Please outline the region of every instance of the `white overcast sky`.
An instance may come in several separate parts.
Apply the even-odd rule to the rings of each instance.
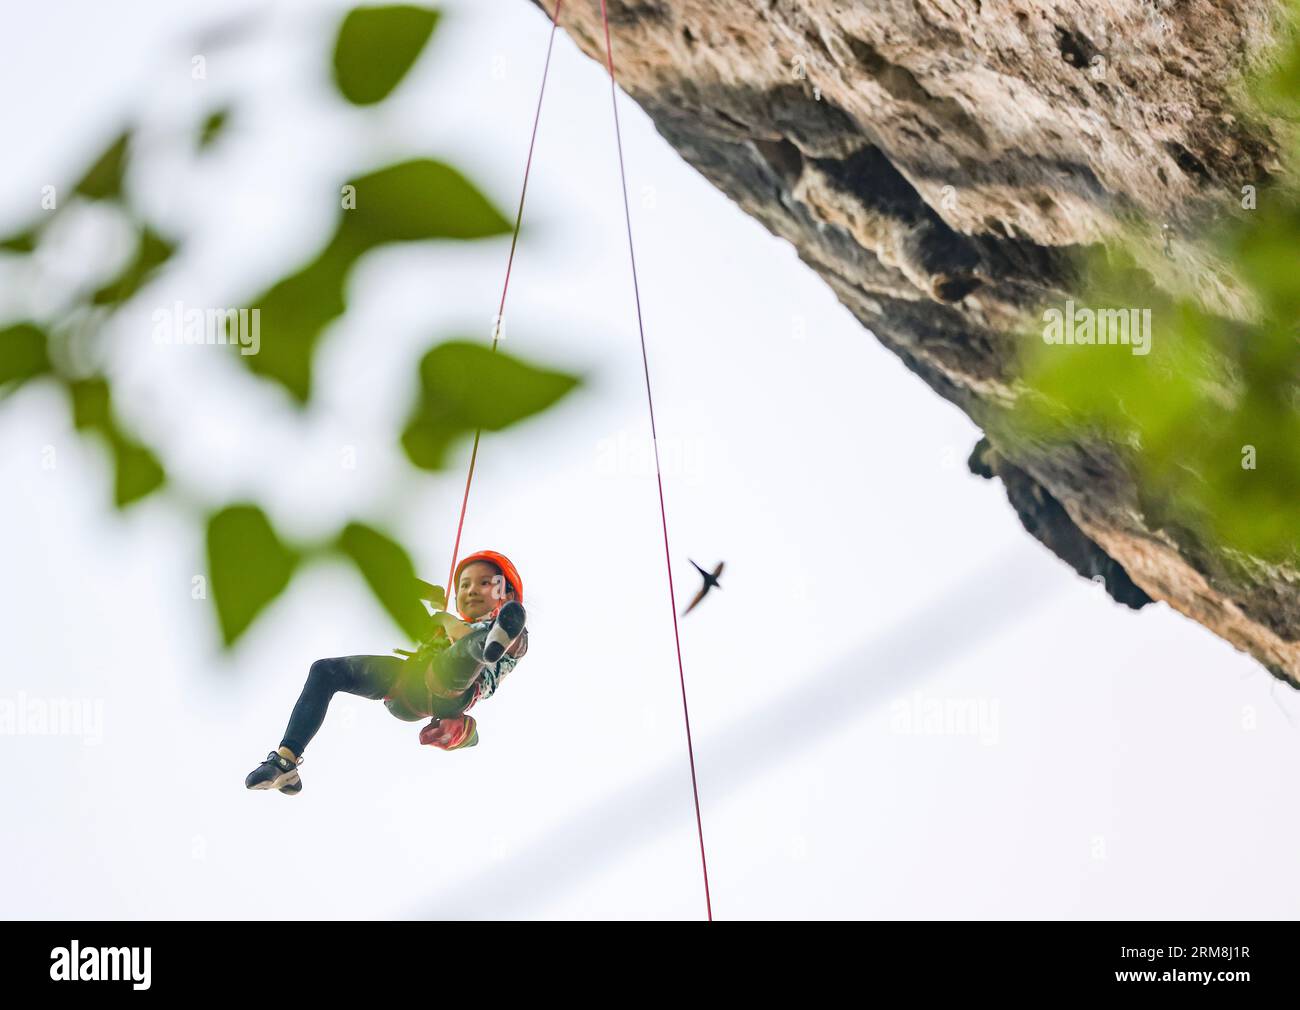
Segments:
[[[963,462],[979,433],[873,340],[788,247],[734,207],[673,152],[632,102],[621,99],[631,192],[679,601],[697,585],[687,559],[727,563],[722,589],[681,625],[714,907],[718,918],[1293,917],[1300,895],[1294,774],[1300,702],[1243,655],[1161,604],[1136,614],[1114,605],[1023,533],[999,486],[969,476]],[[36,384],[0,404],[0,700],[73,699],[101,707],[103,737],[0,735],[4,917],[295,919],[325,917],[698,918],[704,907],[659,518],[605,79],[563,36],[558,42],[507,315],[506,350],[587,373],[588,385],[560,408],[483,443],[464,547],[502,549],[521,567],[530,606],[531,653],[497,695],[477,709],[482,743],[467,753],[437,753],[376,703],[340,696],[306,758],[301,797],[245,792],[242,778],[277,742],[313,658],[386,651],[403,640],[346,566],[310,566],[228,657],[221,654],[209,605],[190,596],[204,563],[201,535],[177,496],[160,496],[117,516],[103,451],[78,439],[60,393]],[[194,30],[230,16],[229,4],[51,2],[15,8],[0,39],[1,232],[26,221],[44,184],[66,182],[132,111],[143,111],[149,139],[129,183],[144,209],[188,237],[179,268],[140,295],[113,330],[113,372],[124,415],[158,447],[191,501],[215,506],[252,495],[295,537],[321,536],[353,517],[389,522],[413,547],[426,579],[444,578],[468,452],[442,477],[415,475],[393,448],[418,358],[450,335],[488,340],[508,242],[391,247],[365,259],[350,279],[351,312],[321,344],[316,403],[302,416],[214,348],[158,348],[148,338],[156,307],[233,304],[303,260],[323,239],[341,179],[406,156],[429,154],[454,163],[509,211],[517,195],[549,23],[525,0],[456,1],[412,75],[376,114],[347,109],[325,86],[335,12],[307,3],[274,5],[256,45],[207,53],[207,80],[191,79]],[[42,277],[105,259],[112,223],[87,214],[64,227]],[[0,268],[3,318],[48,304],[54,286],[8,264]],[[233,129],[207,158],[187,152],[187,133],[208,107],[234,101]],[[969,732],[928,733],[927,712],[962,705],[982,718]],[[395,508],[378,491],[396,483],[410,492]]]

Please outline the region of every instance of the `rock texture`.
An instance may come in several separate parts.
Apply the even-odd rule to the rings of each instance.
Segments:
[[[1246,123],[1238,112],[1242,74],[1266,58],[1281,12],[1263,0],[609,0],[618,81],[687,161],[775,234],[788,240],[863,324],[939,394],[961,407],[987,432],[970,459],[975,473],[1000,477],[1025,528],[1085,576],[1103,579],[1114,598],[1134,608],[1161,599],[1253,656],[1292,686],[1300,685],[1300,573],[1239,558],[1230,569],[1193,536],[1165,521],[1119,452],[1105,445],[1039,446],[1016,440],[1000,421],[1016,397],[1014,332],[1046,298],[1062,299],[1074,291],[1073,253],[1110,235],[1136,235],[1143,244],[1142,265],[1166,290],[1190,292],[1223,316],[1244,318],[1251,310],[1233,280],[1194,240],[1208,220],[1236,205],[1243,185],[1260,185],[1278,171],[1278,141],[1266,123]],[[594,59],[605,62],[598,1],[565,2],[560,25]],[[556,0],[533,0],[552,16]]]

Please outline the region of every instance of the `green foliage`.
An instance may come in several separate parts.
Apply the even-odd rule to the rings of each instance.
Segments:
[[[338,539],[338,548],[354,562],[375,596],[406,634],[416,641],[427,635],[429,621],[428,615],[421,601],[421,589],[411,560],[401,545],[377,530],[353,521],[345,527]]]
[[[125,131],[117,137],[97,159],[74,188],[75,192],[88,198],[98,200],[117,199],[121,197],[129,146],[131,135],[130,131]]]
[[[29,323],[21,323],[0,330],[0,388],[12,382],[20,383],[50,370],[47,349],[48,336],[41,329]]]
[[[339,243],[331,243],[308,265],[282,279],[253,301],[252,307],[261,313],[261,346],[258,355],[239,355],[240,361],[254,373],[278,382],[301,404],[310,400],[312,388],[312,366],[316,346],[326,326],[345,311],[345,280],[354,258]]]
[[[117,508],[124,508],[162,487],[166,480],[165,470],[154,454],[123,431],[113,413],[110,387],[103,377],[65,382],[72,404],[74,426],[78,431],[99,433],[115,460],[114,502]]]
[[[206,116],[200,127],[197,139],[197,146],[199,150],[206,150],[214,144],[224,132],[228,125],[231,113],[230,107],[223,107],[213,111]]]
[[[164,485],[166,476],[164,468],[152,451],[128,437],[114,425],[107,433],[110,448],[113,454],[115,471],[114,492],[114,503],[119,508],[123,508],[147,496]]]
[[[137,247],[132,259],[115,279],[111,280],[93,294],[91,302],[96,305],[115,305],[126,301],[133,297],[158,269],[165,265],[174,253],[177,247],[160,236],[151,228],[146,225],[140,227],[137,238]]]
[[[401,439],[410,461],[423,469],[441,469],[452,442],[479,429],[499,431],[552,406],[579,385],[580,377],[532,365],[479,344],[452,340],[431,349],[420,364],[420,393],[415,410]]]
[[[111,394],[107,382],[101,377],[67,382],[67,388],[72,401],[74,427],[79,431],[105,431],[112,427]]]
[[[435,610],[445,610],[447,605],[446,592],[444,588],[418,579],[418,590],[419,598],[429,602]]]
[[[426,158],[392,165],[349,182],[355,201],[354,209],[342,209],[333,237],[313,260],[253,300],[253,307],[261,310],[261,352],[256,355],[240,355],[240,360],[253,372],[278,382],[301,404],[309,401],[312,389],[312,368],[315,350],[326,326],[346,310],[345,281],[356,260],[373,248],[389,243],[428,240],[485,238],[510,233],[511,225],[467,179],[445,164]]]
[[[359,7],[349,12],[340,26],[333,56],[334,80],[341,94],[351,102],[362,106],[378,103],[388,96],[410,69],[428,41],[439,19],[439,13],[427,8],[405,5]]]
[[[249,503],[226,507],[207,518],[207,555],[214,600],[225,646],[233,646],[262,612],[289,584],[295,571],[307,558],[337,551],[353,563],[371,591],[391,617],[414,642],[428,638],[435,627],[421,600],[428,597],[440,602],[441,590],[418,579],[408,553],[399,543],[380,530],[360,522],[349,522],[332,542],[306,548],[290,546],[278,535],[262,509]]]
[[[339,233],[341,241],[360,254],[384,243],[441,239],[470,240],[510,234],[513,226],[470,181],[450,166],[430,159],[415,159],[389,166],[354,180],[349,184],[356,188],[356,208],[344,213]]]
[[[168,485],[169,475],[153,449],[123,425],[115,409],[110,367],[89,377],[81,370],[109,350],[90,327],[102,327],[174,263],[178,243],[147,222],[124,185],[133,150],[133,130],[123,129],[85,166],[74,186],[60,187],[58,209],[43,212],[0,243],[3,252],[24,257],[34,252],[48,222],[77,200],[104,201],[135,226],[136,246],[128,262],[98,290],[71,289],[52,318],[17,323],[0,330],[0,396],[31,379],[47,375],[67,392],[73,425],[81,436],[101,441],[113,459],[115,504],[120,510]],[[242,304],[261,311],[259,353],[237,355],[250,371],[280,384],[299,405],[311,400],[313,359],[322,333],[347,310],[346,285],[353,266],[370,251],[394,243],[439,240],[463,241],[511,234],[512,224],[463,174],[432,158],[409,158],[354,178],[341,193],[330,238],[309,261],[266,283],[260,296]],[[388,533],[354,520],[328,543],[305,548],[284,542],[257,503],[240,503],[213,511],[187,503],[203,500],[202,490],[184,489],[174,503],[194,509],[205,528],[214,605],[224,644],[231,647],[291,581],[294,572],[309,554],[342,554],[356,566],[375,598],[413,640],[427,639],[431,629],[421,598],[445,606],[444,590],[417,579],[407,550]],[[447,345],[427,355],[413,421],[402,442],[425,469],[440,465],[449,443],[480,425],[495,431],[546,408],[570,390],[578,380],[466,345]],[[354,9],[342,22],[335,41],[332,70],[340,93],[355,106],[373,106],[394,91],[426,46],[439,20],[438,12],[414,5]],[[212,147],[230,126],[230,106],[210,109],[190,134],[200,151]],[[373,339],[374,353],[384,353],[383,339]]]
[[[266,606],[288,586],[300,556],[279,538],[266,515],[255,504],[230,505],[211,515],[207,522],[207,553],[212,592],[224,643],[228,647],[234,644]]]
[[[124,197],[122,189],[132,133],[128,130],[120,134],[96,158],[72,189],[73,193],[94,200],[121,201]],[[64,206],[61,188],[58,209],[43,212],[22,230],[0,241],[0,249],[17,253],[29,253],[35,251],[38,235]]]
[[[0,250],[18,253],[29,253],[34,251],[36,247],[36,231],[33,227],[0,240]]]
[[[1287,0],[1278,11],[1282,19],[1278,48],[1280,58],[1249,82],[1251,99],[1258,108],[1267,114],[1295,121],[1300,118],[1297,101],[1300,96],[1300,60],[1296,55],[1300,50],[1300,4],[1293,0]]]
[[[1023,398],[1014,420],[1030,437],[1070,439],[1094,433],[1130,449],[1143,492],[1143,505],[1154,524],[1191,529],[1203,543],[1269,560],[1300,559],[1300,279],[1295,250],[1300,247],[1300,198],[1288,179],[1258,188],[1258,204],[1211,238],[1209,245],[1243,283],[1259,312],[1247,323],[1214,316],[1194,299],[1165,297],[1122,247],[1087,263],[1086,303],[1093,308],[1132,307],[1151,310],[1151,348],[1148,356],[1133,355],[1128,347],[1047,345],[1039,332],[1027,334],[1021,363],[1029,395]],[[1275,71],[1254,89],[1272,112],[1294,120],[1300,115],[1300,38],[1293,32],[1286,36]]]
[[[78,431],[99,436],[108,448],[114,462],[114,503],[120,510],[164,486],[167,473],[154,453],[122,428],[112,409],[112,394],[106,377],[76,378],[60,377],[50,354],[51,336],[30,324],[21,324],[0,333],[5,338],[0,353],[0,380],[30,378],[38,374],[55,373],[69,394],[74,426]],[[134,296],[147,281],[171,259],[176,247],[146,224],[137,224],[137,250],[119,274],[81,303],[80,307],[100,306],[115,308]],[[73,191],[87,199],[124,203],[123,185],[131,137],[130,130],[120,133],[85,171]],[[6,248],[18,252],[31,252],[35,247],[37,235],[54,214],[48,212],[27,230],[5,241]]]

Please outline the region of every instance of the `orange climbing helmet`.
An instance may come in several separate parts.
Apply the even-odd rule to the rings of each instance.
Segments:
[[[459,582],[460,575],[463,569],[474,562],[487,562],[499,568],[508,584],[513,588],[516,600],[523,602],[523,583],[518,571],[510,560],[499,552],[484,550],[469,555],[460,560],[455,569],[453,584],[453,598],[459,598],[455,588]],[[461,612],[462,618],[469,619]]]

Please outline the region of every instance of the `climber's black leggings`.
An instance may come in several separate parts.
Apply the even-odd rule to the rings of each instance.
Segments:
[[[444,698],[432,695],[424,685],[425,670],[395,656],[355,656],[321,659],[312,663],[306,683],[290,717],[281,745],[300,757],[321,726],[333,694],[341,692],[376,700],[397,695],[403,700],[387,703],[391,713],[406,721],[415,721],[433,716],[445,718],[461,714],[472,700],[472,689],[484,663],[482,650],[488,631],[478,628],[435,656],[430,668],[440,695],[453,696]]]

